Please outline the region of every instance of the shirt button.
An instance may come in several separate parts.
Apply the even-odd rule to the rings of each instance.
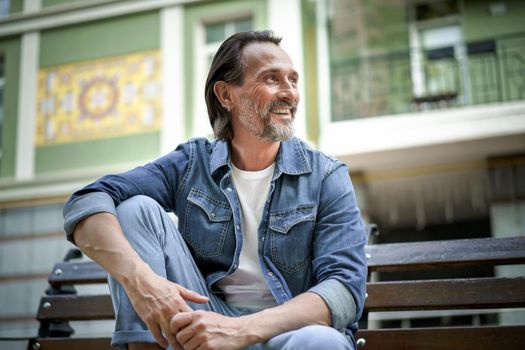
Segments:
[[[231,187],[227,187],[226,189],[228,192],[232,192],[232,188]]]
[[[273,276],[273,274],[271,271],[269,272],[268,273],[269,276]]]
[[[234,264],[233,267],[235,269],[237,269],[237,264]]]
[[[215,218],[216,213],[215,215],[215,213],[212,213],[210,214],[211,218]]]
[[[239,231],[240,231],[240,226],[238,225],[236,225],[236,230]]]

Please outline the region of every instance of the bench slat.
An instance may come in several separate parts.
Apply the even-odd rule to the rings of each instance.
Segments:
[[[109,295],[83,295],[79,296],[73,295],[58,295],[42,297],[36,318],[39,320],[53,320],[57,321],[68,320],[105,320],[114,319],[114,313],[110,296]]]
[[[513,350],[520,350],[525,349],[525,326],[480,326],[482,327],[457,328],[453,327],[435,328],[388,329],[366,330],[359,330],[355,339],[364,338],[367,343],[358,350],[381,350],[393,348],[407,350],[490,350],[498,349]]]
[[[366,284],[368,296],[365,307],[370,311],[423,310],[479,309],[496,308],[525,307],[525,277],[517,277],[513,278],[482,278],[460,279],[432,280],[405,281],[397,282],[378,282]]]
[[[52,273],[48,276],[48,281],[52,286],[56,287],[63,284],[86,284],[107,283],[107,273],[97,264],[93,262],[61,262],[54,265]]]
[[[111,338],[108,337],[104,338],[38,338],[30,343],[28,349],[33,349],[38,348],[33,346],[33,344],[38,343],[40,345],[39,350],[72,350],[70,349],[79,350],[115,350],[115,348],[111,347]]]
[[[525,237],[511,237],[507,238],[491,238],[417,242],[373,245],[364,247],[370,256],[368,263],[369,271],[397,271],[415,269],[423,269],[476,264],[481,265],[525,264]],[[56,287],[63,284],[85,284],[106,283],[106,273],[100,266],[93,262],[61,262],[56,264],[48,279],[49,283]]]
[[[426,310],[505,308],[518,307],[525,307],[525,293],[521,292],[525,290],[525,277],[515,278],[486,278],[418,281],[388,282],[369,283],[367,287],[368,295],[366,306],[367,311]],[[80,296],[70,295],[59,295],[42,297],[37,316],[39,320],[49,319],[56,320],[76,320],[89,319],[94,320],[113,319],[113,309],[109,295]],[[47,301],[49,308],[44,306]],[[494,293],[495,289],[499,293]]]
[[[425,269],[474,264],[481,265],[525,264],[525,236],[520,237],[492,238],[468,239],[436,241],[402,243],[382,244],[366,246],[365,250],[369,257],[368,261],[369,271],[399,271],[413,269]]]

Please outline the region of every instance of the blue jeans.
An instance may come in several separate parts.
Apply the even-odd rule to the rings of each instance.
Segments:
[[[135,196],[121,203],[117,208],[117,216],[127,239],[142,258],[157,274],[198,293],[209,297],[209,302],[205,304],[188,303],[192,309],[217,312],[226,316],[235,317],[246,315],[246,311],[228,306],[225,302],[209,290],[184,241],[172,220],[158,204],[150,198],[145,196]],[[257,350],[298,349],[335,349],[354,349],[352,342],[339,332],[331,327],[321,326],[308,326],[303,328],[278,335],[264,343],[254,345],[247,348]],[[116,317],[116,324],[111,345],[126,349],[129,342],[156,342],[147,327],[134,310],[129,299],[122,286],[109,276],[109,284]]]

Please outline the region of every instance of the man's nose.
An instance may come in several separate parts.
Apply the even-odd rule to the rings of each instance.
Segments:
[[[299,93],[297,87],[293,84],[290,81],[286,80],[281,85],[279,90],[277,94],[280,99],[285,100],[289,102],[298,102],[299,98]]]

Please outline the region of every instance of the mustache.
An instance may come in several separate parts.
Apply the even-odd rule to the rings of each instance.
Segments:
[[[297,107],[297,102],[284,101],[280,100],[278,101],[274,101],[269,104],[268,109],[270,109],[274,107],[288,107],[294,109],[298,108]]]

